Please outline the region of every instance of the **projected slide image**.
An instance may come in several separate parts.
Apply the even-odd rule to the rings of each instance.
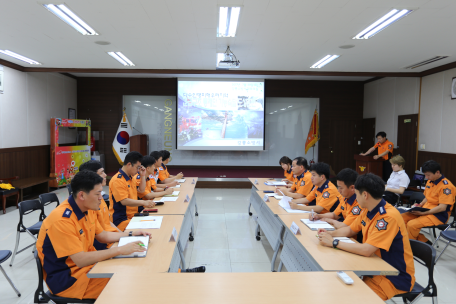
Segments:
[[[264,104],[263,83],[250,82],[244,83],[221,82],[221,86],[218,82],[210,82],[203,88],[195,87],[195,82],[190,82],[183,85],[179,82],[178,111],[178,147],[185,149],[200,149],[207,150],[211,148],[231,147],[235,150],[262,150],[264,134]],[[195,90],[200,93],[193,93]]]

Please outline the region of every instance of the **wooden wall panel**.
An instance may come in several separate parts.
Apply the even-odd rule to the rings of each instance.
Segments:
[[[50,168],[50,145],[44,145],[42,146],[35,146],[0,149],[0,178],[4,178],[18,176],[21,178],[45,176],[49,176]]]
[[[78,78],[78,119],[92,119],[92,131],[104,131],[104,141],[100,140],[100,144],[105,153],[106,167],[106,172],[113,172],[117,170],[119,165],[112,151],[111,145],[119,124],[122,114],[122,95],[142,95],[175,96],[177,92],[177,78],[96,78]],[[319,149],[319,160],[331,163],[329,147],[330,121],[334,119],[343,120],[362,120],[363,110],[363,96],[364,86],[363,82],[339,81],[277,80],[267,79],[265,85],[265,97],[312,97],[320,99],[320,125],[321,137]]]
[[[420,168],[424,162],[429,160],[433,160],[439,163],[441,167],[441,173],[447,178],[454,184],[456,184],[456,154],[442,153],[435,152],[419,151],[418,154],[418,162],[417,167]]]

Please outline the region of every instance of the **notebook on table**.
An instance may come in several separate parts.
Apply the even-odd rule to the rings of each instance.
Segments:
[[[119,240],[118,247],[120,247],[133,242],[140,241],[144,244],[145,251],[141,252],[135,252],[129,255],[120,255],[113,257],[116,258],[138,258],[136,257],[142,258],[146,257],[149,243],[149,236],[132,236],[130,237],[121,237]]]

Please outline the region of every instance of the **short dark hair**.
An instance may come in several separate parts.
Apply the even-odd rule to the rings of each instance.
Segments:
[[[355,189],[362,193],[366,191],[368,193],[375,199],[381,199],[383,195],[385,188],[385,184],[383,180],[378,176],[371,173],[366,173],[368,174],[361,175],[358,177],[355,183]]]
[[[154,151],[150,153],[150,156],[154,157],[156,160],[157,162],[161,156],[163,161],[163,154],[159,151]]]
[[[142,158],[141,165],[144,166],[146,168],[151,166],[155,164],[156,163],[156,159],[154,157],[150,156],[145,156]]]
[[[73,198],[76,198],[78,193],[81,191],[88,193],[94,189],[95,185],[102,184],[103,180],[103,178],[94,172],[92,171],[87,170],[83,170],[78,172],[71,181],[71,186]]]
[[[303,167],[307,170],[309,170],[309,166],[307,160],[303,157],[297,157],[293,160],[296,160],[296,164],[299,166],[305,166]]]
[[[377,133],[376,136],[376,137],[380,136],[384,138],[388,135],[383,131],[381,131]]]
[[[170,158],[171,153],[167,150],[160,150],[162,151],[158,151],[162,154],[162,161],[165,161]]]
[[[348,187],[354,185],[358,177],[358,173],[355,171],[349,168],[344,168],[346,169],[343,169],[337,174],[336,179],[337,181],[341,181]]]
[[[90,160],[84,163],[79,167],[79,171],[83,171],[86,170],[91,171],[97,173],[97,171],[103,167],[101,162],[96,160]]]
[[[281,164],[285,164],[292,165],[292,161],[289,157],[285,156],[283,156],[279,161],[280,166]]]
[[[325,175],[325,177],[328,181],[329,180],[330,174],[330,166],[327,164],[322,162],[318,162],[318,163],[313,164],[310,169],[310,171],[314,171],[319,175]]]
[[[424,162],[422,166],[422,171],[423,173],[430,172],[434,174],[438,171],[442,171],[441,170],[440,164],[433,160],[429,160],[429,161]]]
[[[140,153],[136,151],[133,151],[129,153],[125,156],[124,163],[124,165],[127,165],[129,163],[131,163],[132,166],[136,164],[139,160],[140,163],[143,157]]]

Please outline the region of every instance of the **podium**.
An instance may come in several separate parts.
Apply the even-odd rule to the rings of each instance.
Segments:
[[[372,173],[382,178],[383,172],[383,158],[380,158],[376,160],[371,156],[364,156],[356,154],[355,153],[354,158],[356,162],[356,170],[360,176],[361,175],[368,173]]]
[[[148,136],[143,134],[139,135],[135,135],[130,137],[130,151],[136,151],[142,154],[143,155],[148,155]]]

